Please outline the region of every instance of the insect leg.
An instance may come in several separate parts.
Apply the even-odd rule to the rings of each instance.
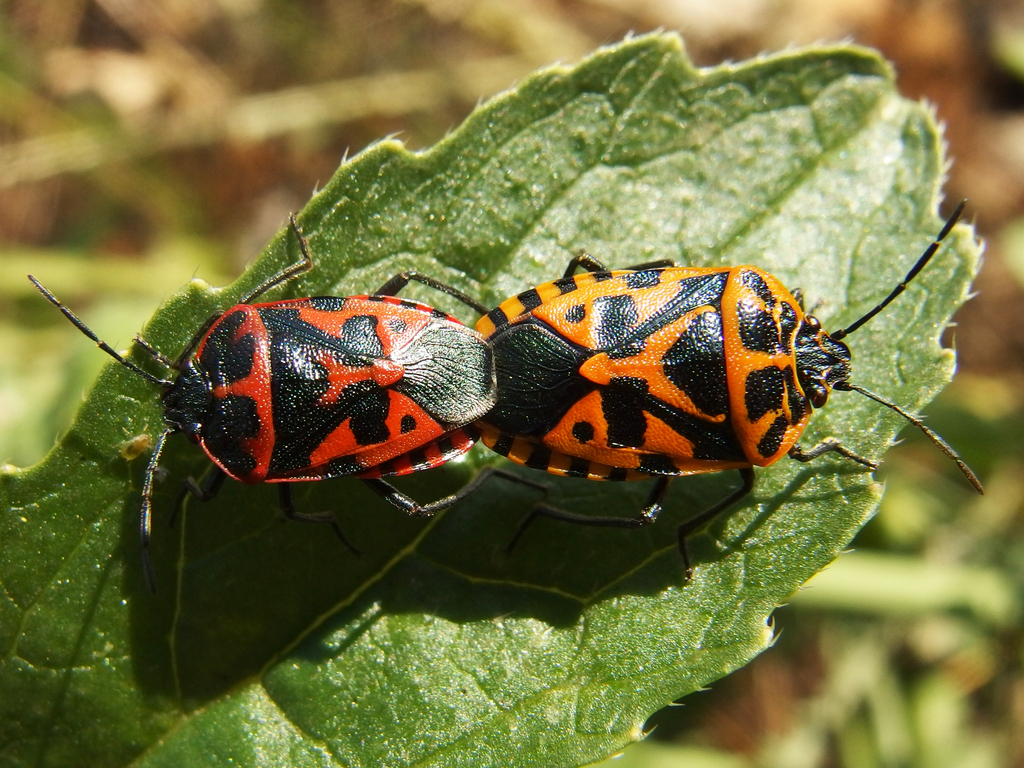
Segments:
[[[327,524],[331,526],[337,536],[348,549],[356,555],[361,555],[361,551],[352,544],[344,534],[333,512],[307,513],[300,513],[295,510],[292,499],[291,487],[290,483],[278,483],[280,509],[288,519],[301,522]]]
[[[142,554],[145,580],[151,593],[155,593],[155,578],[149,550],[152,510],[152,494],[154,482],[165,440],[172,430],[167,429],[158,438],[147,468],[142,494],[143,500],[141,523]],[[168,526],[173,527],[187,494],[191,493],[202,501],[208,501],[216,496],[227,476],[219,467],[214,467],[203,479],[201,484],[190,477],[182,484],[182,488],[177,497]]]
[[[804,451],[799,445],[794,444],[788,454],[790,458],[802,462],[808,462],[828,452],[833,452],[873,470],[878,468],[879,463],[862,457],[846,448],[837,440],[833,438],[829,438]]]
[[[571,259],[564,273],[563,279],[571,277],[580,269],[590,272],[600,272],[607,271],[607,267],[601,262],[585,252],[581,251]]]
[[[572,512],[542,503],[537,504],[521,520],[515,533],[506,548],[506,553],[511,553],[526,530],[540,516],[584,526],[636,529],[647,526],[655,521],[662,508],[662,503],[672,477],[664,476],[658,478],[649,495],[645,505],[635,517],[598,517]]]
[[[408,285],[409,281],[415,281],[451,296],[480,314],[487,314],[489,308],[463,292],[447,284],[413,270],[409,270],[395,275],[383,284],[373,295],[393,296]]]
[[[669,259],[662,259],[660,260],[654,260],[649,262],[645,262],[627,267],[628,270],[638,271],[642,270],[659,269],[672,268],[676,266],[675,262]]]
[[[572,277],[580,269],[590,272],[599,272],[608,271],[607,267],[600,261],[585,252],[581,251],[569,262],[562,279]],[[675,267],[673,260],[663,259],[630,266],[625,269],[630,270],[661,269]]]
[[[170,433],[171,429],[164,429],[158,437],[145,472],[142,493],[142,506],[140,514],[140,537],[144,579],[150,592],[156,593],[155,576],[149,549],[151,530],[152,506],[152,495],[155,478],[166,439]]]
[[[236,303],[241,304],[247,304],[273,288],[278,286],[312,269],[314,265],[306,240],[293,214],[290,218],[290,229],[294,234],[299,244],[302,259],[282,269],[260,284],[242,296]],[[171,367],[177,370],[181,370],[194,354],[200,343],[210,329],[223,314],[219,313],[208,318],[193,334],[189,342],[178,357],[173,363]]]
[[[752,468],[738,468],[742,481],[742,486],[714,505],[679,525],[677,529],[678,547],[683,559],[687,581],[693,572],[686,544],[688,538],[696,531],[702,528],[750,493],[755,481],[755,474]]]
[[[215,314],[208,317],[204,322],[193,334],[188,343],[183,349],[176,359],[171,364],[172,369],[180,371],[184,369],[196,351],[200,343],[212,327],[223,315],[221,314]]]
[[[306,240],[296,221],[294,214],[289,217],[289,225],[299,244],[302,259],[284,268],[250,291],[238,300],[237,304],[246,304],[273,288],[286,282],[300,274],[310,271],[314,265]]]
[[[378,478],[360,478],[368,487],[391,504],[414,516],[428,517],[452,506],[466,498],[479,489],[490,477],[495,476],[519,484],[547,491],[546,485],[529,480],[507,471],[486,466],[475,477],[456,492],[423,506],[387,482]]]
[[[198,482],[190,476],[184,481],[177,497],[171,519],[168,524],[170,528],[175,525],[177,517],[183,507],[186,497],[190,494],[202,502],[207,502],[215,498],[221,489],[227,476],[223,470],[216,466],[212,466],[209,472]]]

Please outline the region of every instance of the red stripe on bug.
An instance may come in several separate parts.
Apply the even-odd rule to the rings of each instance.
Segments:
[[[241,305],[234,309],[245,317],[231,340],[236,343],[248,335],[252,337],[254,344],[251,373],[244,378],[214,389],[213,395],[218,398],[234,395],[249,398],[254,402],[259,421],[259,429],[256,437],[239,439],[239,443],[256,464],[252,471],[236,479],[248,483],[257,483],[263,481],[267,474],[275,443],[275,434],[273,420],[272,401],[267,395],[271,383],[269,336],[257,310],[253,306]],[[215,455],[207,450],[208,455],[230,476],[235,476],[224,467]],[[197,355],[201,357],[206,339],[197,349]]]

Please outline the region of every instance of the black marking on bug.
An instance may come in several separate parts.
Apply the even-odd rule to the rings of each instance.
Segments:
[[[799,423],[806,413],[808,409],[808,403],[806,398],[800,391],[796,384],[794,372],[792,366],[787,366],[783,369],[785,376],[785,383],[787,395],[788,406],[790,414],[790,421],[793,425]]]
[[[214,407],[207,424],[212,423],[214,431],[223,424],[233,437],[251,439],[259,435],[261,428],[261,423],[258,413],[256,402],[249,396],[231,394],[221,398],[216,398],[213,403]]]
[[[559,290],[560,296],[577,290],[578,288],[577,282],[574,276],[557,279],[552,284]]]
[[[400,423],[400,431],[402,434],[406,434],[415,430],[417,425],[415,417],[410,414],[406,414],[402,416]]]
[[[608,357],[612,359],[626,359],[636,357],[643,353],[646,345],[644,340],[637,339],[625,344],[620,345],[612,349],[607,352]]]
[[[586,317],[586,308],[584,304],[578,304],[573,306],[565,312],[564,318],[568,323],[577,324],[583,321]]]
[[[720,416],[728,413],[729,401],[721,318],[717,312],[707,311],[699,314],[690,321],[686,329],[665,353],[662,362],[665,375],[675,386],[685,393],[700,411],[710,416]]]
[[[622,276],[622,280],[627,287],[631,290],[636,290],[653,287],[661,282],[661,270],[641,270],[627,273]]]
[[[663,454],[645,454],[641,456],[639,471],[656,475],[677,475],[679,471],[675,464],[670,457]]]
[[[426,453],[421,448],[417,448],[410,451],[406,454],[411,466],[416,470],[421,470],[430,467],[432,463],[427,457]]]
[[[747,461],[746,456],[731,425],[727,420],[720,422],[708,422],[672,406],[649,394],[644,402],[644,410],[690,441],[693,446],[692,458],[705,460],[739,462]],[[677,468],[672,474],[681,474]]]
[[[386,420],[390,407],[390,397],[386,390],[375,384],[376,390],[368,388],[368,396],[361,397],[352,401],[350,411],[350,428],[357,442],[361,445],[372,445],[386,442],[391,436]]]
[[[382,358],[384,354],[382,343],[377,333],[378,317],[366,315],[355,315],[345,320],[341,330],[340,343],[351,353],[372,358]]]
[[[586,421],[577,421],[572,427],[571,432],[574,438],[581,444],[585,444],[593,440],[595,433],[595,429],[593,425]]]
[[[446,457],[455,452],[455,455],[458,455],[458,451],[452,443],[450,435],[444,435],[436,441],[436,446],[441,454]]]
[[[500,306],[488,312],[487,316],[488,320],[492,323],[496,330],[500,329],[509,324],[509,318],[502,308]]]
[[[442,457],[441,462],[435,461],[434,464],[436,465],[456,458],[462,455],[465,451],[453,444],[447,435],[438,439],[437,444]],[[467,431],[467,436],[470,434]]]
[[[353,456],[344,456],[333,459],[326,464],[326,469],[323,476],[328,477],[339,477],[357,474],[367,469],[360,464],[357,458]]]
[[[628,377],[618,377],[612,379],[600,392],[602,409],[607,425],[607,445],[611,448],[638,448],[644,446],[647,423],[643,408],[648,390],[648,384],[644,379]]]
[[[791,353],[793,348],[794,340],[794,335],[797,330],[799,323],[795,310],[789,302],[782,302],[781,306],[780,323],[781,333],[783,341],[786,347],[786,352]]]
[[[783,348],[778,326],[773,316],[767,311],[747,301],[741,300],[737,306],[739,335],[743,346],[752,351],[773,354],[781,352]]]
[[[238,395],[228,395],[222,398],[214,398],[206,414],[202,429],[203,443],[210,453],[218,458],[227,471],[236,476],[243,477],[255,470],[257,465],[256,459],[245,450],[241,444],[242,440],[254,438],[260,433],[261,425],[256,402],[250,397]]]
[[[770,412],[779,411],[783,408],[783,400],[786,390],[786,377],[781,369],[775,366],[769,366],[764,368],[751,371],[746,378],[744,389],[744,400],[749,421],[756,422]]]
[[[407,327],[407,323],[403,320],[399,318],[390,318],[385,321],[386,325],[391,332],[396,335],[404,332]]]
[[[506,434],[501,434],[490,449],[502,456],[508,456],[513,447],[514,441],[513,436]]]
[[[756,449],[761,456],[766,458],[775,454],[780,448],[789,424],[785,416],[780,415],[776,418],[758,443]]]
[[[541,305],[543,302],[539,294],[536,289],[532,288],[517,295],[517,299],[522,305],[525,311],[529,311]]]
[[[546,471],[551,462],[551,451],[547,446],[540,444],[533,444],[529,456],[524,462],[525,466]]]
[[[608,475],[606,479],[609,481],[625,481],[628,476],[628,470],[623,467],[613,467]]]
[[[569,468],[564,472],[567,476],[585,478],[589,476],[591,462],[582,458],[576,457],[570,457],[570,461]]]
[[[307,300],[310,307],[317,310],[336,312],[344,309],[346,302],[344,297],[323,296],[321,297],[312,297]]]
[[[201,366],[207,373],[207,377],[212,387],[222,387],[244,379],[251,374],[255,356],[255,340],[251,334],[247,333],[236,339],[236,335],[246,319],[246,311],[238,310],[227,314],[206,338],[200,360]]]
[[[606,354],[613,359],[625,359],[639,355],[643,352],[648,338],[635,333],[639,320],[635,297],[631,295],[602,296],[594,300],[594,336],[598,349],[606,350]]]
[[[770,288],[760,275],[752,270],[746,269],[741,272],[741,284],[751,290],[771,309],[775,307],[777,301]]]
[[[626,294],[596,297],[593,302],[593,332],[598,349],[605,350],[616,348],[622,345],[639,322],[639,317],[634,296]]]
[[[678,281],[678,292],[661,306],[648,319],[632,328],[624,337],[622,342],[623,350],[606,350],[610,357],[628,357],[639,353],[647,339],[661,329],[669,325],[695,309],[706,306],[720,311],[722,293],[728,278],[728,273],[713,273],[715,274],[695,276]]]

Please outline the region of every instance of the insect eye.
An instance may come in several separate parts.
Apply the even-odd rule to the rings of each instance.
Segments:
[[[827,387],[819,383],[815,383],[810,386],[807,393],[811,401],[812,405],[815,409],[820,409],[827,403],[829,395],[829,391]]]
[[[807,315],[804,319],[805,324],[815,331],[820,330],[821,324],[819,320],[815,316],[811,315]]]

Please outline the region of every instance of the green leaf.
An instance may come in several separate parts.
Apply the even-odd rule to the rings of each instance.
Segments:
[[[7,469],[2,479],[0,636],[0,763],[9,766],[391,765],[579,765],[601,758],[638,739],[649,714],[746,663],[773,641],[769,615],[794,589],[839,554],[877,506],[882,488],[857,464],[827,457],[806,465],[785,460],[759,471],[754,495],[692,542],[695,576],[684,585],[674,526],[735,488],[735,472],[688,478],[674,483],[662,519],[642,532],[583,528],[542,519],[509,557],[503,547],[540,492],[493,479],[468,501],[429,521],[409,519],[349,479],[303,484],[295,492],[300,510],[333,509],[364,554],[355,558],[323,527],[285,523],[276,507],[276,488],[229,484],[214,503],[189,505],[172,531],[166,527],[180,480],[209,465],[199,450],[174,436],[164,456],[168,477],[157,493],[153,551],[159,590],[153,597],[142,586],[137,527],[146,438],[162,428],[158,392],[128,371],[110,364],[59,446],[31,471]],[[375,145],[345,164],[300,214],[318,267],[274,295],[349,294],[371,291],[398,270],[414,267],[492,303],[557,275],[580,248],[617,267],[666,257],[691,266],[756,263],[805,293],[828,328],[849,323],[887,295],[942,225],[935,212],[943,163],[935,122],[927,110],[896,95],[890,68],[871,51],[845,46],[803,50],[706,70],[693,69],[674,35],[653,35],[602,49],[576,67],[546,69],[475,111],[459,129],[431,150],[414,155],[392,140]],[[962,226],[905,295],[852,338],[856,380],[913,410],[924,405],[953,374],[953,355],[936,340],[965,293],[977,262],[977,245]],[[297,256],[294,240],[282,233],[238,282],[221,292],[195,281],[157,313],[144,335],[169,356],[184,348],[194,328]],[[828,407],[814,416],[803,443],[834,435],[858,453],[878,458],[903,424],[897,416],[852,393],[835,393]],[[560,480],[522,469],[524,475],[551,482],[550,503],[587,513],[630,514],[641,506],[649,484]],[[402,489],[425,502],[453,490],[493,458],[479,447],[471,460],[398,481]],[[473,320],[458,306],[424,288],[408,294]]]

